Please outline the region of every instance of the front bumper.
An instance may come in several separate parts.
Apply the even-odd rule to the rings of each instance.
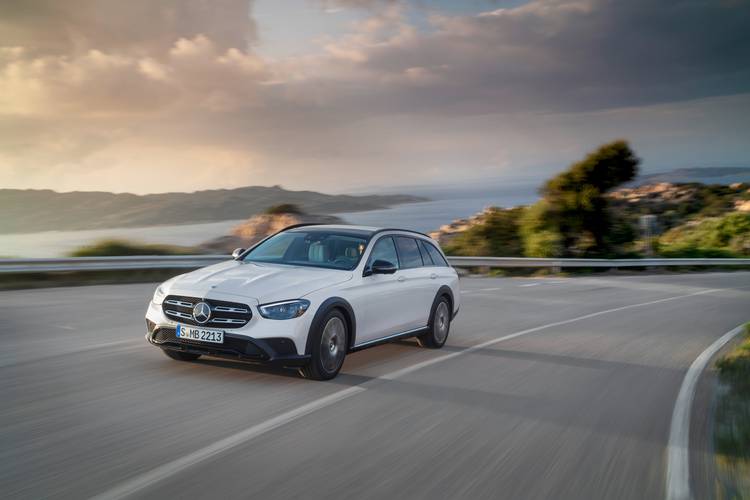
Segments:
[[[241,335],[224,332],[224,344],[213,344],[182,339],[177,337],[174,326],[168,325],[159,325],[147,320],[147,332],[146,339],[153,345],[165,349],[237,360],[281,366],[297,367],[305,365],[310,359],[310,355],[297,355],[294,342],[287,338],[273,338],[257,339]]]

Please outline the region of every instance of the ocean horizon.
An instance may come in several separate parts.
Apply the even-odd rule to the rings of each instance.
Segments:
[[[514,183],[494,189],[480,188],[471,189],[461,188],[452,190],[448,188],[419,190],[418,194],[432,201],[405,204],[379,210],[339,213],[333,214],[352,224],[401,228],[424,232],[430,232],[457,219],[469,217],[489,206],[509,207],[533,203],[538,197],[535,185]],[[145,243],[155,243],[185,246],[192,246],[229,233],[231,229],[246,219],[194,224],[117,228],[69,231],[48,231],[29,233],[0,234],[0,256],[5,257],[62,257],[80,247],[104,239],[122,239]]]

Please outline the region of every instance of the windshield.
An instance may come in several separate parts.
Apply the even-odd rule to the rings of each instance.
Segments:
[[[310,230],[312,231],[290,231],[280,233],[261,243],[250,251],[242,260],[251,262],[281,264],[316,267],[345,270],[353,270],[357,265],[367,245],[368,239],[360,236],[332,232]]]

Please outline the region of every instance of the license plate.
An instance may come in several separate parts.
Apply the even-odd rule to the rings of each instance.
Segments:
[[[176,330],[176,336],[181,339],[204,342],[219,344],[223,344],[224,332],[220,330],[207,329],[199,327],[195,327],[186,325],[178,324]]]

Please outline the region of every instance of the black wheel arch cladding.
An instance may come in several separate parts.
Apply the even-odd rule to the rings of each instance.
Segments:
[[[334,309],[337,309],[341,311],[347,323],[347,352],[355,345],[356,331],[356,317],[353,309],[349,302],[340,297],[331,297],[324,301],[317,310],[311,323],[310,329],[308,333],[305,352],[308,355],[312,354],[312,343],[313,333],[322,327],[322,322],[328,313]]]

